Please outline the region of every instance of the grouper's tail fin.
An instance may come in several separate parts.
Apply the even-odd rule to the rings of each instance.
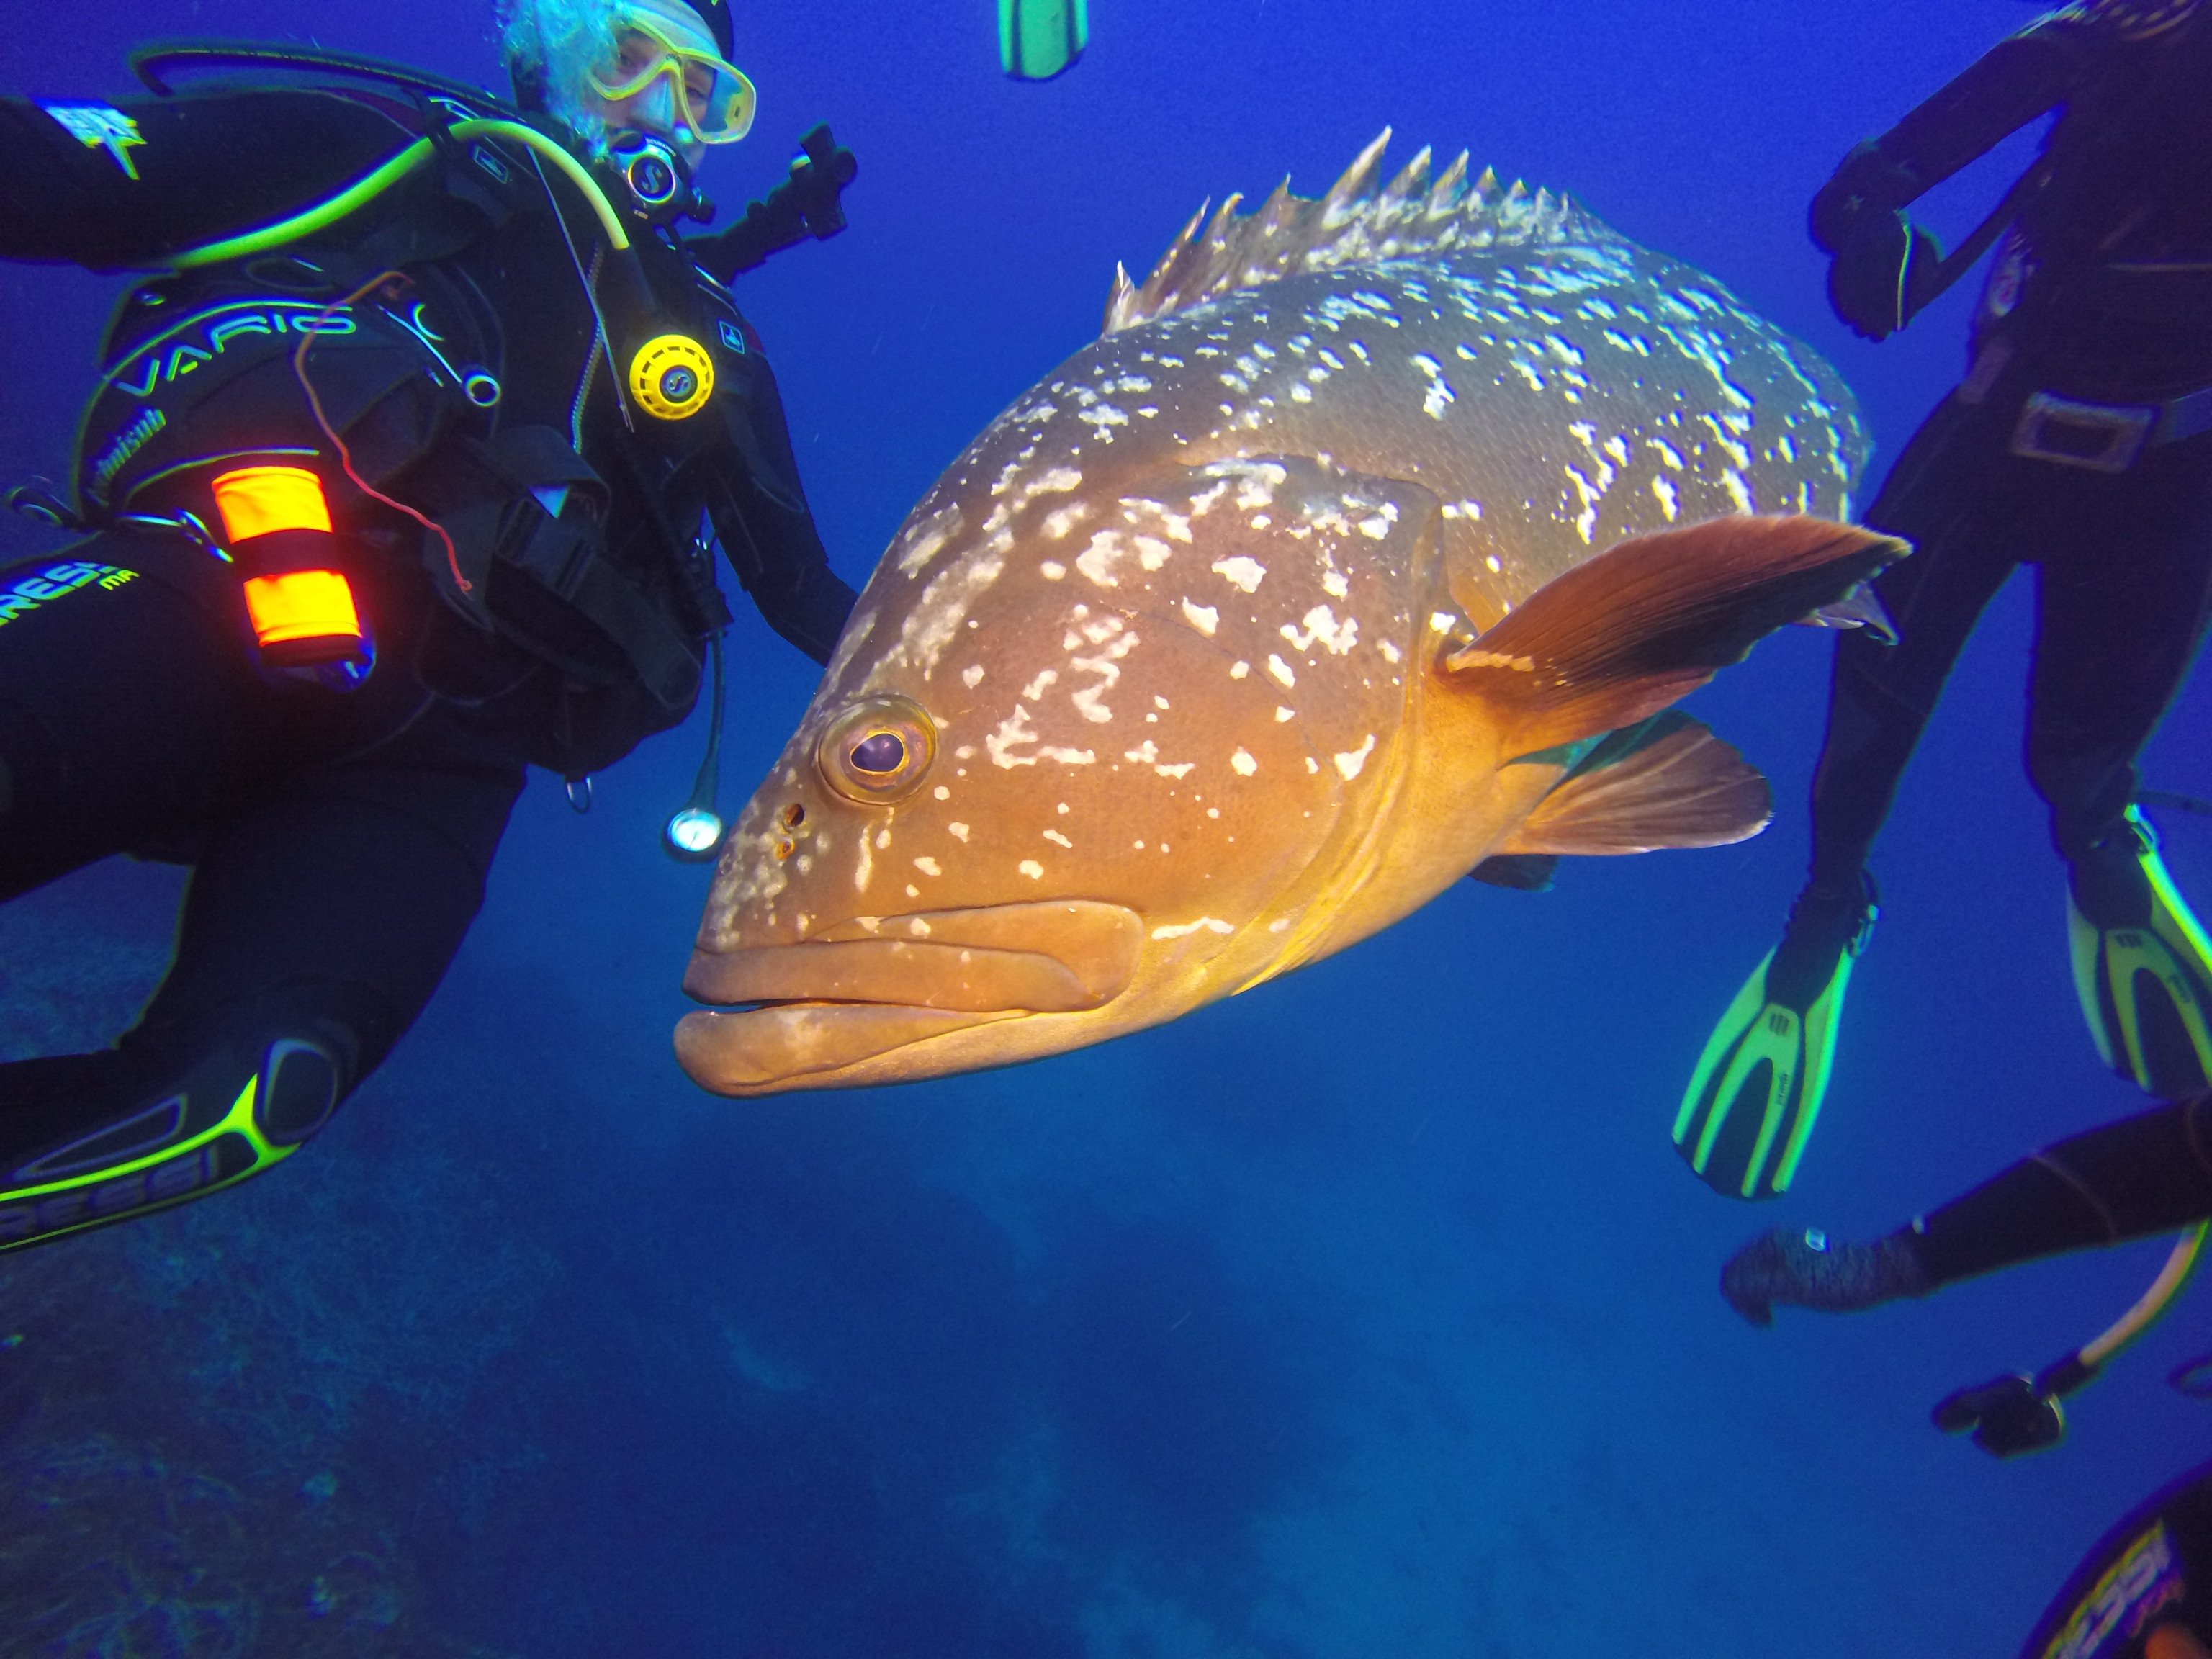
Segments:
[[[1444,668],[1464,689],[1491,702],[1508,734],[1507,757],[1526,756],[1627,726],[1650,717],[1744,657],[1760,637],[1839,600],[1911,549],[1899,540],[1855,526],[1805,516],[1745,516],[1633,538],[1551,580],[1480,639],[1448,658]]]

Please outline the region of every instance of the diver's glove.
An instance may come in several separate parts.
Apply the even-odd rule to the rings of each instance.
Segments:
[[[1820,1231],[1781,1229],[1759,1237],[1732,1257],[1722,1270],[1721,1290],[1727,1301],[1748,1322],[1761,1328],[1771,1324],[1776,1303],[1832,1312],[1856,1311],[1902,1297],[1926,1295],[1935,1285],[1906,1233],[1895,1233],[1867,1245],[1835,1243]]]
[[[1911,223],[1900,210],[1928,188],[1913,168],[1887,155],[1869,141],[1856,146],[1812,199],[1808,228],[1814,242],[1832,257],[1827,293],[1838,316],[1864,338],[1878,341],[1900,330],[1936,292],[1944,253],[1936,237]]]
[[[1863,218],[1832,258],[1827,285],[1829,300],[1837,315],[1859,336],[1876,343],[1901,330],[1940,288],[1936,277],[1943,264],[1943,250],[1936,238],[1893,209]]]
[[[840,196],[857,173],[857,161],[850,150],[836,144],[829,125],[822,124],[809,131],[800,140],[801,152],[791,163],[789,176],[764,198],[749,202],[743,219],[721,234],[689,240],[686,246],[701,267],[721,282],[762,264],[773,253],[811,238],[827,239],[847,227]]]

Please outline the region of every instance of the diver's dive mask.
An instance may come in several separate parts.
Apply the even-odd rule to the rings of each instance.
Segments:
[[[652,115],[668,119],[673,138],[710,145],[734,143],[744,137],[752,125],[757,102],[756,88],[740,70],[715,54],[680,39],[668,23],[641,9],[625,11],[617,30],[617,59],[611,66],[590,76],[592,88],[611,102],[641,99],[658,89],[661,94],[648,102],[665,106]]]

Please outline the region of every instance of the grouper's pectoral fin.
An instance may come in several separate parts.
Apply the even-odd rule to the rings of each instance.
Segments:
[[[1499,856],[1627,854],[1660,849],[1720,846],[1747,839],[1762,830],[1771,817],[1771,795],[1765,778],[1700,721],[1671,709],[1604,739],[1567,774],[1498,850]]]
[[[1444,670],[1464,689],[1490,703],[1504,729],[1508,757],[1525,756],[1639,723],[1704,684],[1720,668],[1741,660],[1759,638],[1842,599],[1851,589],[1911,550],[1905,543],[1859,527],[1807,517],[1733,517],[1632,539],[1551,580],[1480,639],[1447,659]]]

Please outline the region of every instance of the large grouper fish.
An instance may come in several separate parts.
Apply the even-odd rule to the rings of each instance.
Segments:
[[[1866,441],[1836,373],[1698,272],[1631,243],[1563,198],[1468,177],[1465,156],[1432,179],[1427,150],[1378,190],[1383,135],[1318,202],[1279,189],[1255,215],[1200,213],[1140,288],[1119,275],[1102,335],[990,423],[911,512],[869,582],[811,708],[723,851],[684,988],[704,1004],[676,1032],[681,1064],[706,1089],[737,1096],[931,1078],[1059,1053],[1164,1021],[1359,941],[1468,876],[1543,856],[1716,845],[1755,834],[1770,815],[1765,779],[1673,703],[1778,626],[1859,604],[1858,586],[1906,549],[1843,521]]]

